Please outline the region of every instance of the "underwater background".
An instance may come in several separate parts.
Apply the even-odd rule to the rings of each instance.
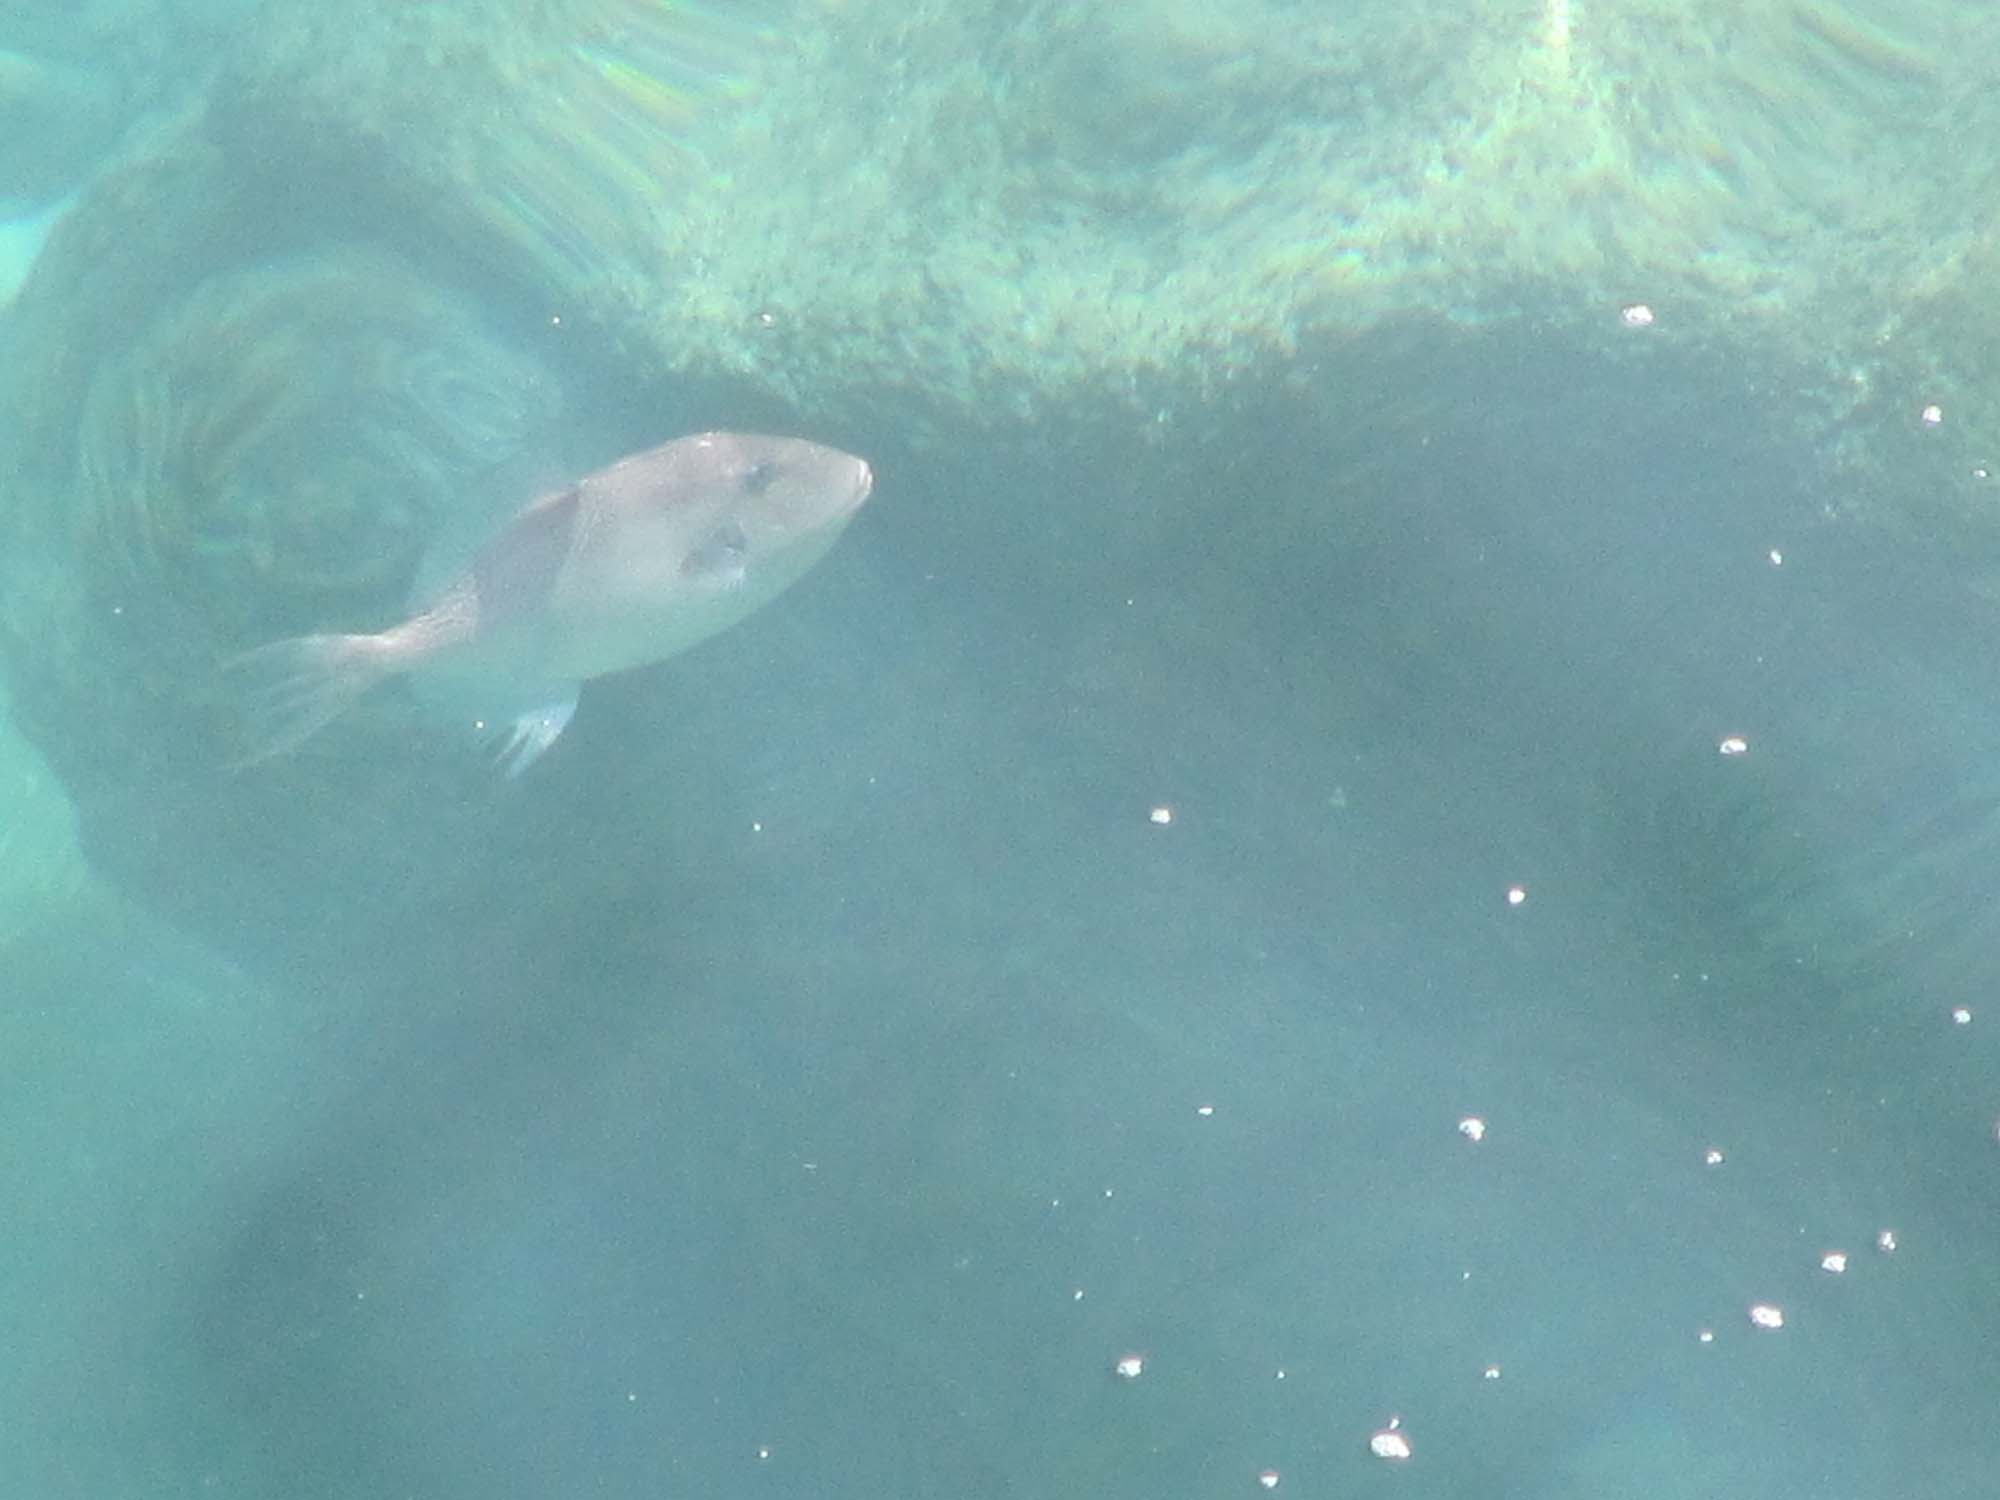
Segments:
[[[405,0],[0,2],[0,1183],[0,1499],[1011,1496],[1986,1497],[2000,1452],[2000,1068],[1994,873],[2000,866],[2000,527],[1993,56],[2000,12],[1907,0],[1611,5],[1572,0],[1068,0],[1068,4]],[[708,427],[799,434],[867,457],[876,492],[824,563],[739,627],[659,666],[590,684],[562,742],[517,780],[391,684],[291,756],[247,767],[219,663],[281,635],[394,621],[430,546],[622,454]]]

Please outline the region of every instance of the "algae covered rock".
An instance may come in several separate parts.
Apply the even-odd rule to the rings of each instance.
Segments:
[[[359,8],[359,24],[300,21],[297,36],[245,59],[233,85],[251,109],[283,104],[330,151],[378,150],[432,224],[506,263],[557,302],[601,318],[675,368],[730,366],[794,399],[895,387],[969,416],[1054,408],[1085,393],[1188,395],[1320,338],[1350,336],[1398,315],[1549,318],[1581,327],[1630,298],[1671,306],[1680,328],[1727,339],[1750,311],[1795,349],[1862,342],[1861,303],[1937,260],[1972,224],[1987,163],[1954,145],[1995,120],[1978,64],[1998,23],[1945,5],[1759,4],[1725,15],[1682,4],[1588,8],[1552,0],[1333,9],[1299,0],[1159,1],[1055,7],[819,5],[698,12],[628,0],[573,0],[490,25],[487,7]]]

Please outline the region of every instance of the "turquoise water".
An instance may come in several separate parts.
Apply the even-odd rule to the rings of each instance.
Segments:
[[[387,706],[269,773],[232,777],[194,712],[96,727],[55,686],[56,631],[9,662],[19,719],[4,751],[0,1122],[12,1229],[0,1251],[0,1500],[125,1497],[1186,1496],[1365,1493],[1396,1486],[1439,1497],[1982,1495],[1999,1448],[1979,1412],[2000,1381],[1992,1301],[1996,1071],[1987,1010],[1995,709],[1980,548],[1916,527],[1833,522],[1851,503],[1808,422],[1712,353],[1644,359],[1533,329],[1438,328],[1380,354],[1382,384],[1426,397],[1401,417],[1355,425],[1305,355],[1263,398],[1183,420],[947,425],[914,392],[838,422],[722,385],[619,386],[611,359],[528,344],[527,293],[427,241],[398,247],[564,382],[564,465],[712,422],[806,428],[871,458],[878,492],[818,571],[749,622],[680,659],[588,689],[573,729],[513,785]],[[488,435],[478,383],[438,380],[440,423]],[[315,424],[272,492],[346,468]],[[1877,515],[1927,515],[1915,462],[1907,490],[1868,495]],[[1406,1464],[1369,1453],[1392,1421],[1414,1450]]]

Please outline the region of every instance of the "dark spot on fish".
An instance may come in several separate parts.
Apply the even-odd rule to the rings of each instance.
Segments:
[[[682,565],[683,576],[697,577],[740,572],[750,543],[740,524],[732,520],[718,526],[688,553]]]
[[[760,460],[748,466],[742,477],[742,489],[750,495],[758,495],[768,488],[777,473],[777,464],[769,460]]]

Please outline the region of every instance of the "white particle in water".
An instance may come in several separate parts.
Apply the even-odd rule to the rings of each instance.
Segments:
[[[1370,1451],[1376,1458],[1397,1461],[1409,1459],[1413,1449],[1400,1428],[1400,1417],[1392,1417],[1387,1426],[1372,1433],[1369,1444]]]

